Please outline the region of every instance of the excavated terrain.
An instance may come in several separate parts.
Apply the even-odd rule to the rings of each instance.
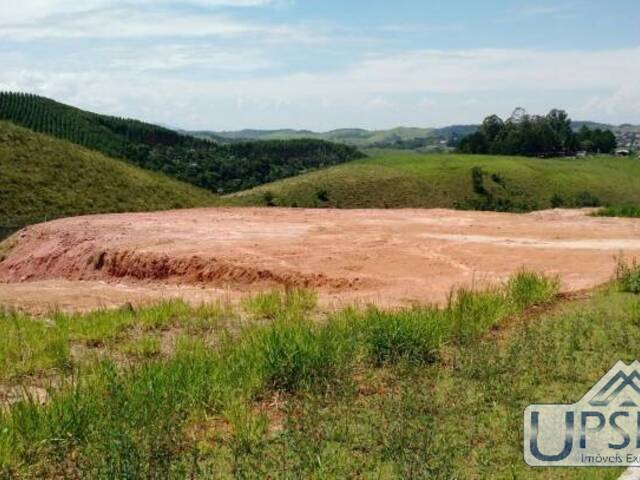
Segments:
[[[68,218],[25,228],[0,245],[0,304],[32,310],[45,310],[49,308],[80,309],[136,303],[177,296],[197,302],[224,297],[234,299],[243,294],[276,286],[313,288],[324,303],[372,302],[386,306],[445,301],[452,289],[463,286],[479,287],[502,281],[522,268],[559,276],[565,291],[591,288],[612,278],[617,256],[640,257],[640,220],[591,217],[586,210],[554,210],[521,215],[489,212],[469,212],[442,210],[321,210],[262,208],[211,208],[164,212],[102,215]]]

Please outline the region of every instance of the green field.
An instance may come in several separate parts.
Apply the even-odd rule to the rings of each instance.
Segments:
[[[18,313],[0,313],[0,397],[9,400],[0,411],[0,478],[372,478],[478,478],[615,479],[619,469],[529,469],[522,460],[522,411],[530,403],[577,401],[617,359],[634,360],[640,347],[640,298],[630,290],[629,278],[638,278],[638,271],[627,266],[619,282],[578,300],[557,296],[556,282],[523,272],[501,288],[481,293],[458,292],[446,308],[419,307],[390,311],[354,308],[328,313],[316,309],[314,293],[302,290],[266,293],[244,299],[240,306],[217,304],[191,307],[178,300],[137,310],[131,308],[74,315],[56,313],[34,318]]]
[[[209,205],[214,202],[214,196],[209,192],[169,178],[161,174],[147,171],[70,143],[30,131],[7,122],[0,122],[0,176],[2,183],[0,190],[0,233],[29,224],[66,216],[93,213],[158,210]]]
[[[406,208],[413,207],[432,208],[437,207],[521,211],[528,211],[562,206],[571,207],[602,205],[640,204],[640,159],[600,156],[581,159],[565,158],[546,159],[515,157],[449,154],[383,153],[378,151],[375,156],[265,185],[246,191],[224,197],[226,203],[240,205],[265,205],[269,199],[272,204],[280,206],[356,208]],[[481,168],[483,193],[474,190],[472,171],[475,166]]]

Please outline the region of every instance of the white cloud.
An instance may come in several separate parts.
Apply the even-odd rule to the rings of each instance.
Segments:
[[[4,2],[0,7],[0,25],[6,25],[43,19],[53,15],[67,15],[99,9],[127,7],[131,9],[152,5],[156,7],[175,3],[170,0],[23,0],[18,2]],[[184,6],[221,7],[258,7],[279,4],[283,0],[184,0],[180,3]]]
[[[517,16],[524,17],[544,16],[547,15],[565,12],[568,10],[568,6],[558,5],[533,5],[529,6],[526,6],[516,10],[515,12]]]
[[[505,114],[519,104],[540,114],[553,107],[567,108],[574,118],[619,122],[637,122],[640,109],[640,84],[631,80],[640,77],[640,47],[594,51],[543,51],[522,49],[426,50],[368,57],[338,71],[262,73],[258,75],[202,76],[196,78],[179,75],[181,68],[198,60],[201,55],[206,63],[206,49],[191,51],[192,46],[180,45],[146,67],[168,70],[162,74],[135,68],[136,57],[120,59],[118,68],[88,69],[59,68],[53,65],[35,67],[15,53],[0,59],[0,84],[47,95],[86,108],[192,128],[227,129],[249,127],[291,127],[322,129],[342,126],[389,127],[399,124],[434,126],[450,123],[477,121],[487,114],[495,112]],[[232,59],[237,50],[219,51],[211,54],[212,59]],[[245,51],[248,63],[261,59],[261,49]]]
[[[232,91],[240,89],[257,98],[284,95],[296,101],[302,101],[315,94],[356,103],[364,97],[379,96],[383,94],[420,94],[420,98],[428,93],[451,94],[464,94],[486,92],[498,92],[509,93],[527,91],[565,91],[570,92],[598,89],[617,89],[623,79],[640,77],[640,47],[596,52],[570,51],[549,52],[544,51],[507,49],[503,50],[419,51],[397,55],[381,56],[363,61],[344,71],[312,74],[302,73],[281,77],[245,80],[228,86]]]
[[[525,4],[512,8],[505,14],[495,19],[499,22],[510,22],[529,19],[537,17],[566,18],[575,14],[577,7],[574,3],[561,3],[557,2],[552,4]]]
[[[190,68],[200,68],[208,71],[237,72],[254,72],[275,67],[279,63],[267,57],[258,49],[225,49],[206,43],[200,44],[165,44],[154,46],[135,47],[131,46],[113,47],[106,48],[95,51],[94,68],[99,67],[128,72],[142,72],[149,71],[162,72],[179,71]]]
[[[32,41],[46,39],[78,39],[82,38],[103,39],[150,38],[173,37],[202,37],[206,36],[235,37],[242,35],[261,35],[283,40],[305,38],[305,32],[298,28],[284,25],[268,25],[239,20],[231,16],[214,12],[205,14],[187,13],[176,14],[170,11],[147,11],[122,7],[100,10],[94,10],[66,15],[44,22],[35,21],[10,25],[0,26],[0,38],[15,41]]]
[[[585,115],[593,114],[593,112],[598,112],[602,115],[611,116],[615,116],[619,115],[625,118],[631,119],[635,119],[635,123],[640,123],[640,88],[638,88],[636,82],[626,82],[609,94],[592,96],[585,104],[578,108],[579,113]]]

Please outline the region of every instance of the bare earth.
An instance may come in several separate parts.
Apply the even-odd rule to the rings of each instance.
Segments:
[[[212,208],[153,213],[99,215],[64,219],[30,227],[10,238],[11,247],[0,265],[0,304],[39,312],[53,307],[71,310],[147,302],[161,298],[180,297],[195,302],[224,298],[234,300],[247,292],[278,286],[310,287],[319,291],[324,305],[371,302],[387,306],[412,303],[444,302],[453,288],[498,283],[522,268],[560,276],[564,290],[586,289],[608,281],[613,276],[616,255],[623,253],[626,258],[640,257],[640,220],[589,217],[585,211],[555,210],[523,215],[441,210],[329,210],[234,208]]]

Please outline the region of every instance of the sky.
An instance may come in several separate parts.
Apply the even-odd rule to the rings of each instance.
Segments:
[[[349,127],[377,129],[405,126],[434,127],[478,122],[493,112],[506,118],[515,107],[523,107],[532,113],[542,114],[553,108],[564,108],[573,119],[640,124],[640,11],[637,0],[557,0],[553,1],[459,0],[26,0],[13,2],[0,2],[0,89],[36,93],[89,110],[188,129],[217,130],[293,128],[319,130]]]

